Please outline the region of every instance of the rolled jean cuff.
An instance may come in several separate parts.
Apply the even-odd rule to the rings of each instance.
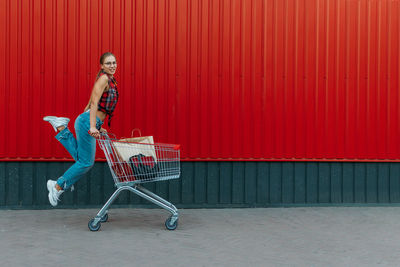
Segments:
[[[66,182],[65,182],[63,177],[59,177],[61,178],[58,178],[57,183],[61,188],[63,190],[65,190],[64,186],[65,188],[66,186]]]
[[[67,137],[72,134],[68,128],[69,127],[65,127],[63,130],[58,133],[55,137],[57,140],[65,139],[69,138]]]
[[[65,177],[60,177],[57,181],[57,185],[59,185],[61,189],[62,190],[66,191],[67,189],[71,189],[71,191],[74,191],[74,185],[69,186],[68,188],[67,183],[64,178]]]

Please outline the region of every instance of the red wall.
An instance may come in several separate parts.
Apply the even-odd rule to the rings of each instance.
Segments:
[[[400,159],[398,134],[400,129],[399,61],[400,5],[398,0],[223,0],[175,0],[155,1],[108,0],[96,1],[72,0],[5,0],[0,2],[0,47],[2,63],[0,67],[0,108],[1,120],[0,159],[59,159],[70,158],[59,143],[53,138],[54,133],[51,127],[42,121],[43,115],[57,115],[75,118],[86,105],[98,68],[98,60],[101,53],[110,50],[116,54],[118,61],[118,78],[121,98],[114,119],[111,131],[120,136],[129,136],[132,128],[141,128],[143,134],[153,134],[156,141],[182,144],[182,156],[187,159],[305,159],[310,160],[333,159]]]

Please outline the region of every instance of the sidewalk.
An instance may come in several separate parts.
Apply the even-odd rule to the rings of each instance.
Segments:
[[[86,224],[99,211],[91,209],[71,210],[30,210],[24,211],[0,210],[0,266],[191,266],[366,266],[400,266],[400,208],[394,207],[317,207],[304,208],[208,209],[181,209],[178,228],[174,231],[165,230],[164,221],[170,215],[162,209],[110,209],[108,222],[102,224],[101,229],[97,232],[90,232]]]

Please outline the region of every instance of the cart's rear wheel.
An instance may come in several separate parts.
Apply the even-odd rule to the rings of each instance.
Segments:
[[[100,221],[101,222],[107,222],[108,220],[108,213],[105,213],[102,217]]]
[[[88,228],[92,231],[98,231],[100,228],[101,227],[101,223],[99,222],[95,225],[94,226],[94,221],[95,219],[94,218],[90,220],[88,224]]]
[[[173,224],[171,224],[172,217],[170,217],[165,221],[165,225],[168,230],[175,230],[177,227],[178,223],[178,219],[177,218]]]

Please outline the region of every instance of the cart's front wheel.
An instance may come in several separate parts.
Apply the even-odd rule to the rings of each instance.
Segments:
[[[94,226],[94,221],[95,219],[94,218],[90,220],[88,224],[88,228],[92,231],[98,231],[100,228],[101,227],[101,223],[99,222],[95,225]]]
[[[171,224],[172,217],[170,217],[165,221],[165,225],[168,230],[175,230],[177,227],[178,223],[178,219],[177,218],[173,224]]]

